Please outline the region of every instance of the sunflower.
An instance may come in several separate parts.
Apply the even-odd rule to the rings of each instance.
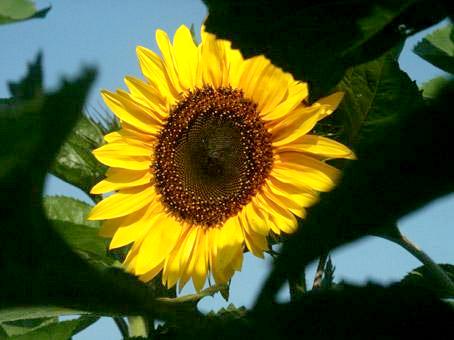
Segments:
[[[244,249],[261,258],[268,248],[267,235],[293,234],[297,227],[297,217],[305,218],[305,209],[317,201],[318,193],[331,190],[339,176],[339,170],[327,164],[325,160],[336,158],[354,158],[352,151],[336,141],[310,133],[317,122],[332,113],[342,99],[342,93],[335,93],[310,105],[305,100],[308,96],[308,84],[296,80],[261,55],[246,60],[230,43],[202,30],[202,43],[195,45],[189,28],[182,26],[176,31],[172,45],[166,32],[157,29],[156,38],[161,56],[143,47],[137,47],[137,54],[145,81],[126,76],[125,81],[129,91],[102,92],[103,100],[121,122],[121,130],[105,135],[106,144],[94,151],[95,158],[109,167],[105,178],[91,189],[92,194],[114,193],[101,201],[92,209],[89,220],[105,220],[100,232],[102,236],[111,237],[110,249],[131,245],[124,262],[125,268],[145,282],[162,272],[162,283],[170,288],[178,282],[180,290],[191,278],[197,291],[203,288],[208,276],[212,276],[216,283],[225,283],[241,268]]]

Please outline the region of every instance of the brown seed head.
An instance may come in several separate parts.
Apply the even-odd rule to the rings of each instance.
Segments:
[[[205,87],[191,92],[173,108],[165,125],[161,131],[155,150],[154,168],[157,190],[161,195],[164,206],[175,216],[183,221],[207,227],[218,226],[230,217],[236,215],[252,198],[258,191],[269,174],[273,161],[273,155],[271,143],[271,135],[266,129],[256,110],[256,104],[245,98],[240,90],[224,87],[219,88]]]

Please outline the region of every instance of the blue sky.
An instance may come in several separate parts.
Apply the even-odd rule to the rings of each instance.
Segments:
[[[90,64],[98,67],[99,75],[86,108],[103,108],[99,93],[100,89],[113,89],[123,86],[123,76],[128,75],[140,76],[135,51],[137,44],[156,50],[154,31],[159,27],[172,34],[179,25],[194,23],[197,28],[206,16],[206,9],[200,0],[169,0],[165,1],[139,0],[94,0],[90,1],[56,0],[52,1],[37,1],[39,8],[52,4],[53,8],[46,19],[38,20],[0,27],[0,39],[2,46],[0,57],[0,98],[8,96],[5,80],[16,80],[23,75],[26,63],[34,58],[39,49],[44,52],[45,85],[54,88],[62,75],[75,75],[82,65]],[[409,271],[419,265],[418,261],[399,247],[387,241],[369,237],[332,252],[332,256],[336,269],[336,279],[360,283],[370,280],[383,283],[398,280]],[[420,246],[437,262],[454,263],[454,254],[452,250],[454,211],[454,194],[440,199],[398,221],[403,233]],[[265,261],[246,255],[242,272],[233,277],[229,303],[218,296],[204,299],[199,306],[203,310],[217,309],[228,304],[251,306],[255,295],[267,274],[270,264],[269,258]],[[419,84],[443,73],[411,53],[411,47],[428,32],[421,32],[407,41],[400,60],[401,66]],[[120,339],[120,335],[112,321],[106,317],[74,339]],[[45,190],[50,194],[62,194],[88,200],[82,192],[50,176]],[[314,264],[307,271],[307,279],[311,282],[314,269]],[[284,288],[279,297],[286,300],[287,292]],[[182,293],[190,293],[192,288],[187,286]]]

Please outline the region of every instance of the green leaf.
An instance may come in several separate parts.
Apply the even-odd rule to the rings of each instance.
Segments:
[[[9,336],[21,335],[27,333],[37,330],[39,328],[44,327],[50,324],[58,321],[58,318],[54,317],[49,318],[42,318],[21,320],[9,321],[0,323],[0,328]]]
[[[292,73],[296,78],[310,82],[313,99],[326,93],[336,85],[347,68],[375,59],[390,49],[402,43],[408,35],[434,24],[446,16],[443,6],[437,3],[414,0],[397,1],[377,0],[366,1],[360,0],[337,1],[333,0],[278,1],[268,0],[252,0],[246,2],[242,0],[204,0],[209,10],[209,15],[205,23],[207,30],[222,38],[232,41],[234,47],[239,48],[246,57],[262,54],[270,58],[273,63]]]
[[[88,314],[88,312],[66,308],[59,307],[53,306],[44,306],[36,307],[30,306],[28,307],[18,307],[2,309],[0,311],[0,323],[11,321],[24,320],[43,318],[50,318],[67,315]]]
[[[421,266],[414,269],[410,272],[401,280],[400,284],[404,286],[411,286],[429,290],[443,298],[454,298],[452,292],[443,287],[440,286],[435,279],[434,281],[430,275],[430,271],[424,266]],[[448,264],[438,264],[445,272],[452,281],[454,281],[454,265]]]
[[[54,228],[60,235],[71,247],[73,249],[79,252],[83,252],[83,257],[85,254],[89,257],[95,255],[94,261],[100,260],[105,264],[111,264],[115,261],[107,256],[107,251],[106,240],[100,237],[97,229],[83,225],[76,224],[57,220],[53,220],[52,224]]]
[[[345,93],[344,99],[332,119],[339,121],[343,128],[344,134],[341,138],[350,145],[367,141],[374,135],[375,131],[385,128],[388,124],[393,124],[399,117],[417,109],[424,104],[419,90],[416,83],[412,81],[406,73],[400,70],[398,60],[400,49],[393,49],[377,59],[349,69],[339,84],[337,89]]]
[[[433,100],[437,98],[440,92],[449,82],[449,80],[443,77],[437,77],[429,81],[422,84],[421,88],[423,92],[423,95],[424,99],[429,100]]]
[[[107,168],[95,159],[92,151],[100,146],[103,142],[103,138],[104,132],[99,124],[85,114],[79,121],[61,148],[50,170],[51,173],[65,181],[78,187],[88,194],[93,186],[102,179]]]
[[[87,216],[93,206],[89,204],[71,197],[59,196],[48,196],[43,198],[43,203],[44,207],[47,217],[52,220],[58,220],[64,222],[70,222],[75,224],[84,225],[93,228],[99,228],[100,224],[99,221],[91,221],[87,220]]]
[[[414,48],[414,52],[422,58],[437,67],[449,73],[454,74],[454,26],[450,23],[444,27],[433,32],[422,39]]]
[[[324,269],[324,273],[321,284],[321,288],[325,289],[332,288],[334,284],[334,277],[335,267],[332,263],[331,257],[329,255],[326,265]]]
[[[93,264],[108,265],[113,263],[114,259],[107,256],[107,240],[99,236],[99,231],[100,223],[97,221],[88,221],[86,218],[93,206],[79,200],[70,197],[58,196],[44,197],[43,203],[46,215],[51,221],[54,228],[67,243],[84,258]]]
[[[75,320],[65,321],[57,323],[53,323],[47,326],[41,327],[34,331],[22,335],[11,337],[11,339],[18,340],[40,340],[44,339],[61,340],[66,340],[72,338],[70,337],[79,332],[92,324],[97,321],[100,317],[87,316],[83,316]]]
[[[238,308],[233,304],[229,304],[226,308],[222,308],[220,309],[216,312],[212,311],[207,314],[207,318],[210,319],[210,318],[217,319],[221,319],[225,322],[230,322],[230,321],[239,319],[244,318],[247,314],[247,309],[243,306],[242,306]]]
[[[0,0],[0,25],[3,24],[11,23],[33,18],[41,18],[45,17],[47,13],[50,9],[50,7],[37,11],[33,1],[29,0]]]

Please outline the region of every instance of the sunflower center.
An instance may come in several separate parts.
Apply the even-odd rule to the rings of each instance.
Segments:
[[[155,151],[154,167],[156,176],[156,185],[165,206],[178,218],[190,223],[209,227],[219,225],[230,217],[240,212],[243,206],[247,204],[262,186],[272,167],[273,157],[270,134],[266,129],[256,110],[256,104],[244,98],[242,91],[236,89],[204,87],[191,92],[172,109],[167,122],[161,131]]]

